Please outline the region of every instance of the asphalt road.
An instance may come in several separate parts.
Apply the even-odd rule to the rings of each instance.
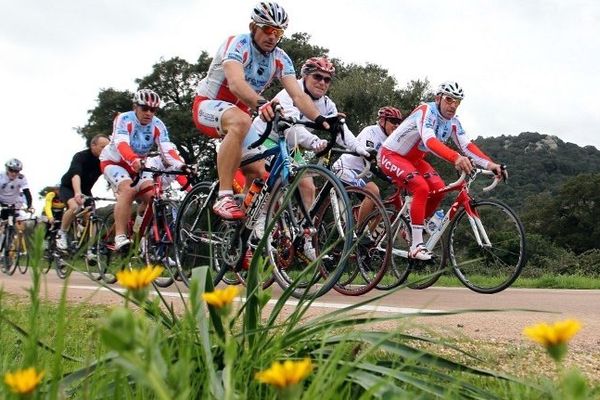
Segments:
[[[571,344],[583,350],[587,349],[597,354],[600,347],[600,290],[513,289],[508,289],[495,295],[482,295],[463,288],[434,288],[420,291],[401,289],[378,301],[361,307],[360,311],[379,314],[404,313],[409,318],[403,320],[440,330],[449,335],[463,335],[471,338],[507,342],[523,341],[522,331],[525,326],[539,322],[550,322],[570,318],[578,319],[584,327]],[[122,299],[82,274],[74,273],[69,279],[68,297],[70,301],[84,301],[108,304],[120,304]],[[323,314],[383,293],[376,291],[363,296],[350,298],[332,291],[314,302],[308,316]],[[11,277],[0,273],[0,285],[6,292],[27,296],[26,290],[30,285],[30,276],[17,273]],[[56,300],[59,296],[65,281],[61,281],[52,270],[46,277],[42,292],[47,299]],[[176,306],[183,303],[174,286],[161,290],[162,294]],[[416,316],[420,312],[452,312],[459,310],[480,310],[471,312],[444,316]],[[400,322],[381,324],[388,329]],[[281,292],[274,287],[273,300]],[[188,289],[180,285],[185,297]],[[290,301],[287,306],[291,308],[297,303]]]

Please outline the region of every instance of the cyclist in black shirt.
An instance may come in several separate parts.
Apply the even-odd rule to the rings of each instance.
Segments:
[[[102,174],[100,170],[99,154],[105,146],[109,144],[110,140],[106,135],[99,134],[90,139],[89,148],[79,152],[74,155],[69,169],[62,177],[59,192],[60,200],[67,204],[68,209],[63,215],[61,223],[61,227],[57,235],[57,247],[62,250],[67,249],[68,245],[66,232],[73,220],[78,208],[83,205],[84,199],[84,195],[91,196],[91,190],[97,180]]]

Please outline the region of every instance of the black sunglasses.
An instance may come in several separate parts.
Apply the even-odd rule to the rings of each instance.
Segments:
[[[391,124],[395,125],[399,125],[402,122],[401,119],[395,118],[387,118],[387,122],[388,120]]]
[[[158,107],[152,107],[145,105],[139,105],[138,103],[138,107],[140,107],[143,112],[147,112],[149,111],[153,113],[156,113],[158,109]]]
[[[311,75],[316,81],[321,82],[319,81],[323,81],[327,84],[331,82],[332,80],[332,78],[330,77],[324,76],[320,74],[316,73]]]
[[[21,170],[11,169],[13,168],[8,168],[8,171],[14,173],[19,173],[20,171]]]

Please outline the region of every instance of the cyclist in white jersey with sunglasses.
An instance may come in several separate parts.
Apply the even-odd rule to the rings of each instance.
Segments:
[[[217,157],[217,169],[219,177],[219,197],[213,207],[215,213],[225,219],[242,219],[245,215],[233,198],[232,184],[235,173],[239,166],[242,154],[242,145],[252,122],[250,114],[255,109],[263,120],[270,121],[275,115],[272,106],[277,101],[269,101],[259,94],[270,85],[273,79],[278,79],[292,98],[294,103],[307,117],[325,128],[330,128],[308,96],[297,85],[292,61],[284,51],[277,47],[288,25],[288,15],[282,7],[274,2],[263,1],[257,4],[251,13],[250,33],[230,37],[221,45],[210,66],[206,77],[199,83],[193,107],[193,120],[201,133],[213,138],[223,138]],[[264,174],[264,163],[254,163],[243,170],[248,182]]]
[[[432,256],[423,243],[423,231],[425,217],[431,216],[443,198],[443,194],[436,196],[430,196],[430,192],[444,187],[445,183],[433,168],[424,158],[429,152],[453,164],[458,170],[468,173],[472,172],[473,166],[470,159],[483,168],[493,171],[497,176],[507,177],[507,171],[480,150],[469,138],[455,115],[457,108],[465,96],[463,90],[456,82],[443,82],[438,88],[434,101],[419,105],[383,143],[379,155],[379,167],[397,186],[406,187],[413,196],[410,209],[412,240],[409,257],[421,260],[430,260]],[[462,155],[444,144],[451,137],[456,145],[466,156]]]

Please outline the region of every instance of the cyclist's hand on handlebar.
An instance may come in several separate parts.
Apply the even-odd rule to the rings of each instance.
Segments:
[[[369,155],[370,156],[366,157],[368,161],[375,161],[377,156],[378,151],[375,148],[371,147],[367,147],[366,150],[369,154]]]
[[[455,168],[459,170],[468,174],[472,172],[473,168],[473,164],[472,164],[470,159],[467,157],[460,155],[459,156],[455,161],[454,164]]]
[[[488,169],[493,172],[496,176],[497,177],[502,179],[505,183],[508,178],[508,172],[506,168],[506,165],[502,164],[498,164],[491,162],[488,165]]]
[[[82,193],[75,193],[74,197],[75,201],[79,206],[83,205],[84,201],[84,197]]]
[[[320,152],[324,150],[327,146],[328,145],[328,141],[324,139],[316,138],[310,143],[310,147],[312,151],[316,152]]]
[[[131,164],[132,169],[137,173],[143,166],[143,164],[142,159],[138,158],[136,158]]]
[[[280,102],[276,99],[272,99],[274,100],[268,101],[262,97],[257,104],[257,112],[261,119],[266,122],[273,120],[275,116],[275,106]]]
[[[325,130],[329,131],[331,127],[331,126],[327,121],[327,120],[323,115],[319,115],[315,118],[314,123],[320,126]]]

